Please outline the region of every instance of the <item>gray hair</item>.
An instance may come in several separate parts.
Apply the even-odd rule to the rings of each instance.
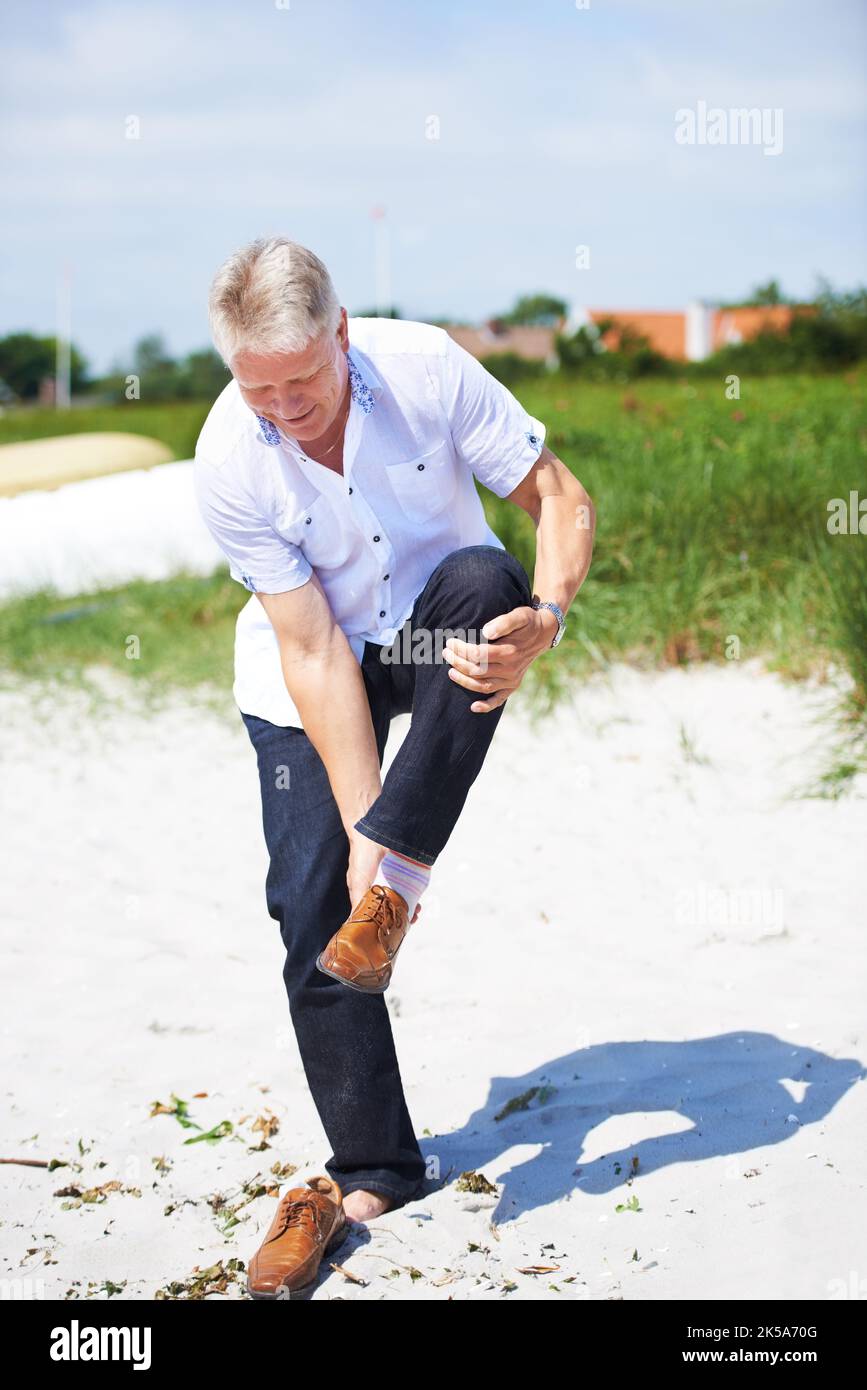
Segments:
[[[310,250],[282,236],[257,239],[230,256],[214,275],[209,295],[209,321],[215,346],[227,365],[242,350],[264,355],[276,352],[300,352],[325,330],[337,330],[342,310],[326,265]]]

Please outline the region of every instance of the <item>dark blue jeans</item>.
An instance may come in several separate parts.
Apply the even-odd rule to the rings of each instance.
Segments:
[[[346,880],[349,844],[323,762],[302,728],[276,726],[260,718],[242,714],[258,758],[265,838],[271,860],[265,888],[268,912],[279,924],[286,955],[283,974],[292,1020],[308,1085],[333,1153],[324,1168],[346,1193],[359,1188],[387,1193],[399,1206],[421,1192],[427,1172],[406,1105],[385,997],[353,990],[317,970],[314,960],[352,910]],[[392,716],[411,713],[409,729],[388,770],[379,796],[355,827],[375,841],[432,866],[450,837],[506,705],[487,713],[472,713],[468,706],[481,695],[455,683],[440,652],[449,634],[480,642],[483,623],[533,599],[524,567],[508,552],[492,546],[470,546],[451,553],[438,564],[415,602],[412,614],[390,648],[366,642],[362,669],[381,766]],[[415,645],[417,660],[383,660],[383,656],[411,656]],[[428,660],[418,659],[428,634]]]

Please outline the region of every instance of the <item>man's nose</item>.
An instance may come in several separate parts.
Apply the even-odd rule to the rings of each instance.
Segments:
[[[277,398],[275,402],[276,413],[289,418],[301,413],[305,408],[305,404],[303,398],[294,394],[281,393]]]

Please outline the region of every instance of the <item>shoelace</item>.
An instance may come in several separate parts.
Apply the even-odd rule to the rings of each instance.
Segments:
[[[374,884],[369,891],[377,898],[375,907],[368,902],[365,910],[357,915],[354,914],[351,920],[356,922],[367,921],[374,921],[380,926],[384,925],[384,915],[388,902],[385,889],[382,885]]]
[[[276,1239],[293,1226],[300,1226],[308,1215],[311,1218],[316,1229],[318,1224],[318,1205],[312,1192],[311,1195],[289,1200],[288,1197],[282,1199],[280,1224],[272,1238]]]
[[[375,906],[368,901],[364,910],[354,915],[350,920],[354,922],[373,921],[377,926],[377,938],[390,960],[396,953],[396,948],[390,946],[387,939],[395,927],[394,911],[385,887],[374,883],[369,890],[377,900]]]
[[[378,895],[380,902],[375,919],[377,923],[377,937],[387,956],[391,961],[396,953],[397,948],[390,945],[390,937],[396,926],[395,914],[393,906],[386,895],[386,890],[378,885],[373,885],[374,891],[379,890]]]

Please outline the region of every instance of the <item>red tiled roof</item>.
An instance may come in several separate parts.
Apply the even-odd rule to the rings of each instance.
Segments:
[[[711,352],[730,344],[751,339],[763,331],[785,332],[790,326],[796,314],[814,311],[812,306],[767,305],[763,306],[747,306],[730,309],[717,309],[713,314],[711,338]]]
[[[687,316],[684,311],[620,310],[591,309],[586,311],[590,321],[597,323],[607,319],[613,325],[603,334],[602,341],[607,349],[617,350],[623,329],[647,339],[651,348],[667,358],[678,360],[686,360]],[[499,353],[509,352],[530,360],[543,361],[554,355],[554,335],[564,327],[521,326],[507,327],[492,319],[480,327],[454,324],[443,325],[454,340],[479,359]],[[788,328],[796,314],[816,312],[811,305],[771,305],[724,309],[708,305],[709,327],[708,352],[714,352],[729,343],[748,340],[765,330],[781,332]]]
[[[620,339],[619,329],[625,328],[648,339],[650,347],[668,358],[686,358],[685,313],[677,312],[587,310],[594,324],[604,320],[612,320],[615,326],[601,337],[606,348],[616,349]]]

